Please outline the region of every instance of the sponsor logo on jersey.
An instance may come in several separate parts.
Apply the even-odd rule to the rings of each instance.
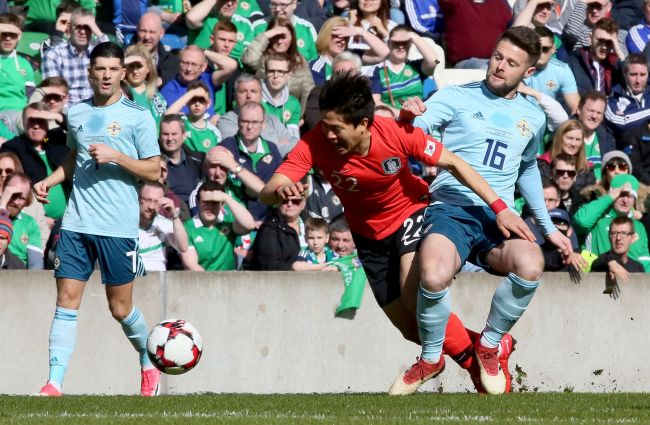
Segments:
[[[61,261],[59,257],[57,255],[54,260],[54,267],[56,271],[60,266],[61,264]]]
[[[529,137],[531,132],[530,128],[526,119],[521,119],[516,125],[519,130],[521,135],[524,137]]]
[[[381,165],[386,175],[393,175],[398,173],[402,166],[400,158],[396,157],[391,157],[384,160]]]
[[[248,11],[250,8],[250,4],[247,2],[243,2],[239,3],[240,6],[243,10]]]
[[[83,133],[84,130],[83,129],[82,125],[78,125],[80,126],[75,130],[79,133]]]
[[[625,115],[625,111],[630,104],[631,104],[630,100],[624,97],[620,97],[616,105],[617,109],[615,113],[616,115],[623,116]]]
[[[435,153],[436,149],[436,145],[434,141],[432,139],[428,138],[426,146],[424,152],[424,154],[428,156],[432,156]]]
[[[197,236],[194,240],[195,244],[196,243],[204,242],[204,240],[201,235]]]
[[[485,119],[481,112],[479,111],[475,113],[472,116],[473,119],[482,120],[480,121],[485,121]]]
[[[118,122],[114,121],[115,122],[111,122],[107,127],[107,128],[109,135],[113,136],[117,136],[121,131],[121,128]]]

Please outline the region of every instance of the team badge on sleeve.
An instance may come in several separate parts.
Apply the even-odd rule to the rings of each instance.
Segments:
[[[396,157],[392,157],[385,159],[382,163],[382,167],[385,173],[385,174],[390,175],[397,174],[401,168],[402,164],[400,158]]]
[[[521,136],[526,137],[530,136],[530,131],[531,131],[528,123],[526,119],[521,119],[516,125],[520,132]]]
[[[425,146],[424,154],[428,156],[431,156],[435,153],[436,149],[436,143],[430,138],[428,138],[427,141],[426,148]]]

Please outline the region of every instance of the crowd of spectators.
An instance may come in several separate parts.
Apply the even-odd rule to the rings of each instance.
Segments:
[[[126,72],[122,95],[150,111],[157,124],[162,157],[160,181],[142,183],[140,190],[140,248],[147,270],[334,270],[332,260],[355,252],[340,202],[331,188],[346,182],[327,182],[316,168],[307,177],[309,190],[303,198],[289,199],[274,208],[258,202],[258,193],[303,134],[317,127],[320,87],[336,72],[362,73],[370,77],[377,113],[397,118],[402,102],[413,95],[424,98],[437,88],[431,76],[442,61],[447,68],[486,69],[496,39],[508,26],[523,25],[536,29],[543,50],[534,73],[521,84],[518,95],[526,96],[547,115],[547,128],[538,158],[546,205],[556,226],[572,240],[576,254],[589,259],[589,269],[609,272],[614,278],[627,279],[629,272],[650,272],[648,189],[650,182],[650,89],[647,82],[650,53],[650,0],[158,0],[134,2],[79,0],[19,0],[0,4],[0,268],[33,269],[53,267],[59,226],[71,188],[65,184],[51,189],[48,205],[35,202],[29,186],[53,172],[66,157],[67,109],[91,95],[87,72],[90,50],[101,41],[112,40],[124,46]],[[540,231],[522,199],[515,204],[537,236],[546,258],[546,270],[570,270]],[[435,179],[436,169],[412,162],[412,171],[429,181]]]

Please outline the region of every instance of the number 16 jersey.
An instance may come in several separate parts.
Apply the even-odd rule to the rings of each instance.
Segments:
[[[422,116],[416,118],[413,124],[439,139],[447,149],[458,155],[471,165],[511,208],[514,204],[514,186],[519,176],[521,162],[535,160],[538,147],[545,129],[545,115],[540,108],[520,94],[511,99],[500,97],[491,92],[483,81],[459,86],[449,86],[437,92],[425,102],[427,109]],[[431,200],[460,206],[485,205],[482,199],[471,190],[459,182],[444,169],[430,186]]]

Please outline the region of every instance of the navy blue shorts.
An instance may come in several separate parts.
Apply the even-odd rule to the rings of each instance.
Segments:
[[[376,300],[382,308],[401,297],[400,276],[400,259],[402,255],[417,251],[420,241],[424,224],[424,208],[415,212],[403,222],[401,227],[392,234],[381,240],[372,240],[355,233],[352,234],[359,258],[363,266],[367,278]]]
[[[490,208],[481,206],[457,206],[441,203],[429,206],[425,212],[425,222],[424,231],[425,235],[434,234],[441,234],[454,243],[461,260],[461,266],[467,261],[485,268],[489,268],[484,259],[485,254],[493,248],[503,243],[506,239],[496,225],[496,216]]]
[[[91,275],[97,262],[99,266],[104,284],[117,286],[132,282],[138,276],[142,276],[146,274],[143,263],[138,253],[138,238],[123,238],[94,235],[65,230],[61,230],[56,250],[55,269],[55,278],[69,278],[86,282]]]

